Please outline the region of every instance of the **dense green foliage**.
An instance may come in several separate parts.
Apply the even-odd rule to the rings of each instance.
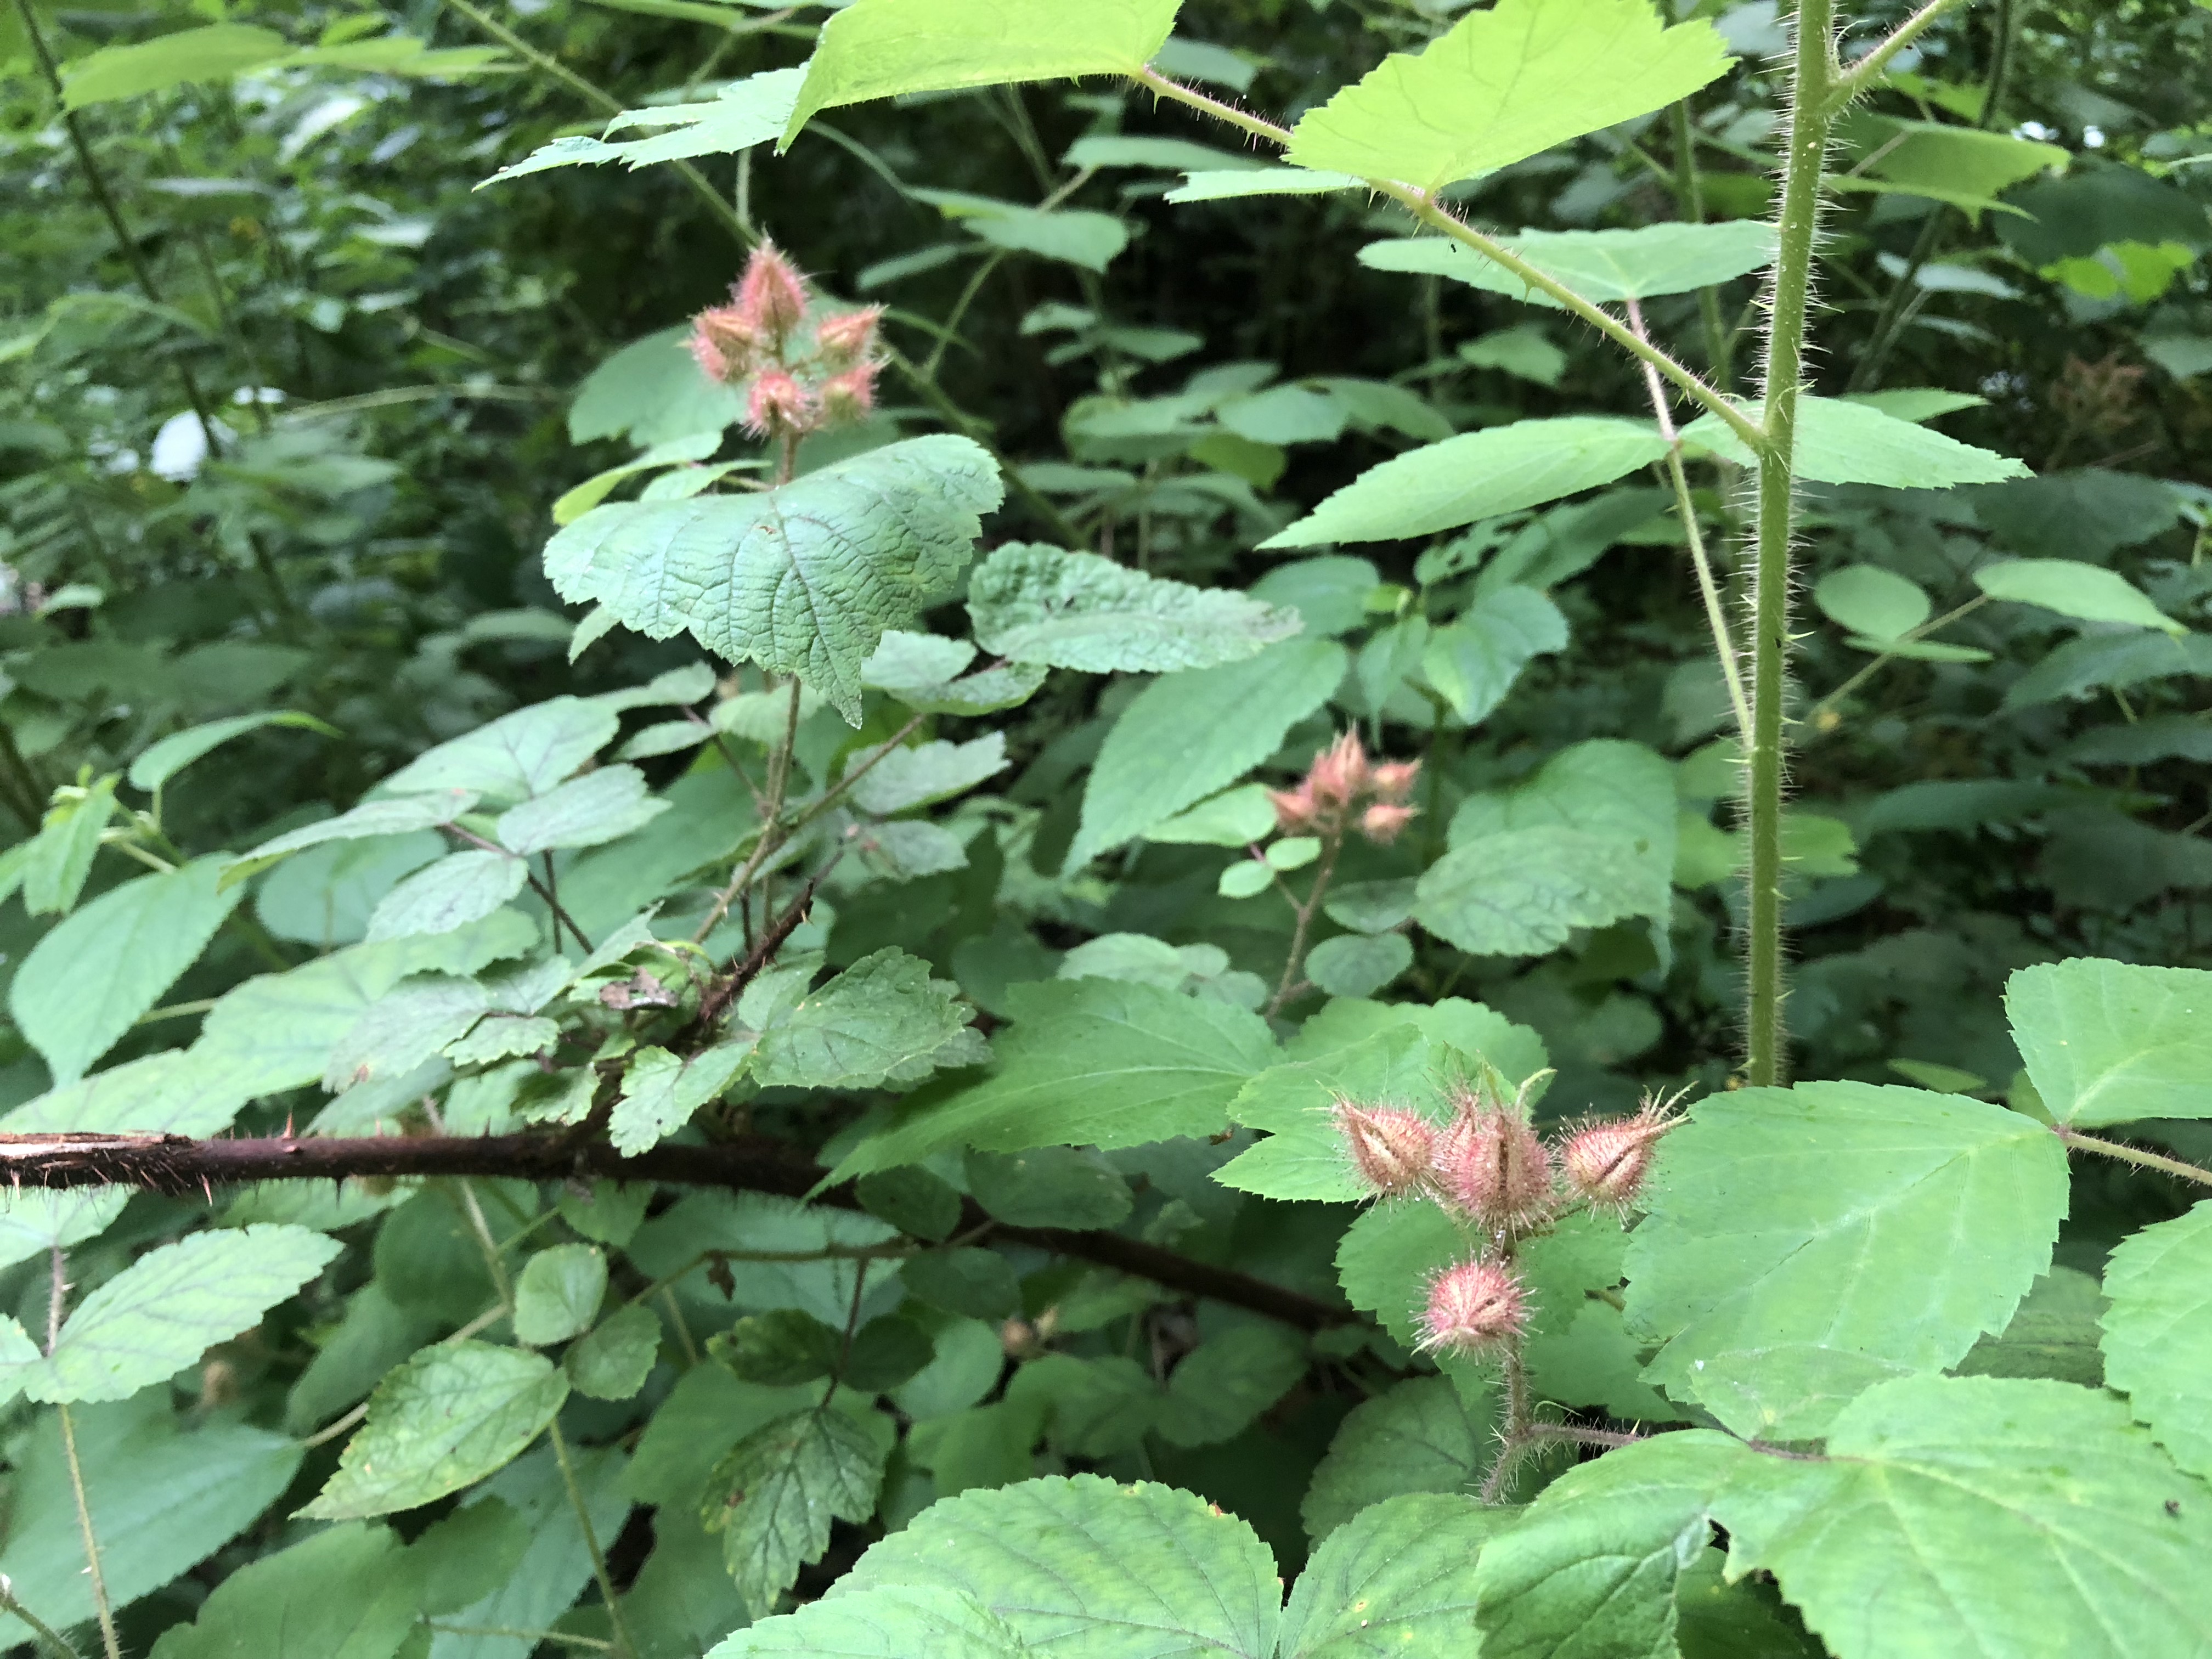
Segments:
[[[2205,2],[1710,0],[539,0],[507,9],[9,4],[0,17],[0,1650],[160,1659],[1152,1656],[1905,1659],[2212,1651],[2212,13]]]

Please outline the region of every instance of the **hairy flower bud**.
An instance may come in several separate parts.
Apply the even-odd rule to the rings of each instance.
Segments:
[[[1274,811],[1279,830],[1286,835],[1304,834],[1314,826],[1317,811],[1310,781],[1306,781],[1291,791],[1267,791],[1268,799]]]
[[[833,423],[856,421],[866,417],[874,408],[874,381],[878,366],[865,362],[830,378],[820,387],[821,409],[826,420]]]
[[[1360,831],[1366,839],[1378,845],[1389,845],[1418,813],[1412,806],[1376,802],[1366,808],[1360,820]]]
[[[765,343],[761,334],[735,305],[709,308],[696,316],[689,344],[695,359],[708,377],[728,385],[748,379],[762,366]]]
[[[1443,1351],[1464,1357],[1480,1357],[1513,1345],[1525,1332],[1529,1310],[1525,1286],[1510,1263],[1486,1258],[1458,1264],[1438,1272],[1429,1282],[1425,1304],[1419,1319],[1422,1351]]]
[[[1433,1125],[1416,1113],[1395,1108],[1364,1106],[1340,1098],[1332,1112],[1361,1182],[1379,1196],[1399,1196],[1419,1189],[1429,1175],[1435,1139]]]
[[[1561,1171],[1571,1191],[1594,1206],[1625,1210],[1635,1200],[1648,1175],[1656,1145],[1674,1121],[1662,1104],[1648,1101],[1643,1109],[1631,1118],[1593,1121],[1574,1127],[1563,1142],[1559,1156]]]
[[[1310,770],[1307,784],[1315,799],[1326,808],[1341,809],[1364,793],[1368,781],[1368,765],[1363,746],[1356,732],[1346,732],[1331,747],[1317,756]]]
[[[834,313],[823,318],[816,327],[816,343],[826,357],[842,365],[856,362],[866,356],[874,344],[877,330],[884,308],[878,306],[846,313]]]
[[[1519,1231],[1541,1219],[1550,1205],[1553,1176],[1550,1151],[1525,1120],[1510,1109],[1486,1104],[1472,1107],[1463,1099],[1461,1110],[1437,1141],[1432,1160],[1436,1178],[1450,1203],[1471,1218],[1486,1226]]]
[[[807,307],[807,295],[802,277],[773,242],[764,238],[750,258],[734,292],[737,307],[747,323],[778,343],[800,322]]]
[[[1419,761],[1376,763],[1369,769],[1369,783],[1375,795],[1382,801],[1392,804],[1402,804],[1409,798],[1416,784],[1420,767]]]
[[[745,425],[755,435],[803,431],[811,424],[814,412],[807,392],[788,372],[778,367],[764,370],[753,381],[748,399]]]

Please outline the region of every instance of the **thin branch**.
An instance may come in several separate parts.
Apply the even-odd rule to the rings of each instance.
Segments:
[[[626,1158],[605,1144],[572,1145],[556,1135],[210,1139],[155,1134],[0,1136],[0,1179],[43,1188],[120,1184],[184,1196],[214,1187],[276,1179],[467,1176],[551,1181],[579,1176],[757,1191],[851,1210],[860,1207],[850,1185],[820,1189],[829,1173],[791,1146],[764,1136],[742,1136],[705,1146],[664,1145]],[[1111,1231],[1021,1227],[999,1224],[971,1200],[964,1205],[961,1226],[1151,1280],[1177,1292],[1239,1306],[1310,1331],[1358,1321],[1342,1306]]]
[[[2153,1170],[2200,1184],[2212,1187],[2212,1171],[2174,1158],[2082,1133],[2063,1125],[2054,1125],[2052,1132],[2065,1146]]]
[[[1967,0],[1931,0],[1898,27],[1892,33],[1832,80],[1827,92],[1827,113],[1832,115],[1884,77],[1888,63],[1943,15],[1966,3]]]
[[[47,1651],[51,1659],[82,1659],[78,1650],[64,1637],[39,1619],[12,1595],[8,1579],[0,1575],[0,1611],[19,1619],[32,1630],[36,1639]]]
[[[82,1542],[87,1557],[89,1583],[106,1659],[123,1659],[105,1580],[99,1546],[91,1515],[69,1405],[65,1402],[57,1406],[58,1425],[79,1524]],[[65,1253],[58,1243],[50,1251],[50,1295],[46,1352],[50,1360],[58,1346],[67,1291]]]
[[[638,1651],[627,1632],[605,1555],[591,1519],[588,1506],[576,1477],[567,1441],[560,1428],[557,1415],[548,1425],[548,1432],[566,1491],[586,1543],[595,1581],[604,1602],[613,1638],[612,1650],[627,1659],[633,1659]]]

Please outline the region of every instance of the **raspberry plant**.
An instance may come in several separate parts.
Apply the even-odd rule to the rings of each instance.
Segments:
[[[2068,81],[2082,154],[2005,116],[2031,31],[2014,0],[1854,11],[1562,0],[1382,9],[1332,58],[1297,7],[1237,8],[1291,113],[1273,119],[1194,0],[857,0],[832,9],[617,5],[720,37],[632,108],[507,18],[451,0],[478,43],[441,49],[365,15],[263,27],[213,8],[143,40],[91,46],[70,16],[11,0],[42,190],[64,168],[131,289],[56,293],[0,349],[25,365],[5,627],[0,899],[13,897],[0,1358],[8,1480],[0,1638],[51,1655],[661,1656],[1727,1656],[2178,1655],[2212,1646],[2212,1320],[2199,1287],[2212,1267],[2212,968],[2195,965],[2205,819],[2161,828],[2176,763],[2212,759],[2195,713],[2212,489],[2060,463],[2124,432],[2143,367],[2075,356],[2053,378],[2044,471],[1930,424],[2006,396],[1875,384],[1919,340],[1996,342],[1936,296],[2016,302],[2031,278],[2070,329],[2161,302],[2142,349],[2177,386],[2203,373],[2203,108],[2093,166],[2130,106]],[[415,400],[404,386],[311,396],[311,376],[398,309],[541,317],[565,276],[453,302],[485,261],[395,258],[433,233],[334,189],[276,235],[237,215],[276,276],[241,296],[202,216],[143,238],[118,155],[175,155],[181,108],[284,166],[414,80],[584,98],[606,121],[525,149],[495,113],[486,214],[539,211],[562,190],[659,190],[714,232],[711,281],[576,379],[566,437],[616,459],[540,504],[550,428],[458,437],[464,402],[534,404],[549,380],[436,380],[413,462],[523,471],[473,521],[530,520],[521,605],[468,613],[391,546],[388,491],[447,501],[348,423]],[[1170,296],[1201,287],[1231,225],[1349,225],[1368,237],[1349,276],[1295,229],[1255,284],[1401,283],[1418,314],[1301,378],[1229,357],[1150,391],[1203,339],[1128,317],[1106,278],[1144,207]],[[1987,883],[1953,935],[1907,930],[1784,970],[1792,939],[1867,908],[1862,840],[2034,818],[2045,906],[2008,933]],[[2065,775],[1917,780],[1829,817],[1787,800],[1790,761],[1860,721],[1869,766],[1912,730],[1869,700],[1910,672],[1949,743],[2016,716]],[[953,396],[982,296],[1043,268],[1061,281],[996,342],[1089,386],[996,423]],[[947,239],[850,269],[828,251],[856,186],[824,191],[822,155],[941,221]],[[975,109],[1036,173],[1034,203],[910,181],[938,151],[962,181]],[[303,305],[301,253],[370,270],[336,313]],[[864,296],[972,262],[939,318]],[[414,317],[409,362],[439,375],[477,349]],[[1042,86],[1083,123],[1055,169],[1031,108]],[[2212,30],[2130,0],[2126,26],[2203,49]],[[252,196],[173,160],[160,180],[179,202]],[[1698,641],[1661,679],[1640,666],[1664,613]],[[1377,459],[1353,471],[1291,459],[1350,434]],[[2068,734],[2068,702],[2101,694],[2125,722]],[[1447,313],[1513,319],[1445,349]],[[1831,319],[1824,264],[1871,297]]]

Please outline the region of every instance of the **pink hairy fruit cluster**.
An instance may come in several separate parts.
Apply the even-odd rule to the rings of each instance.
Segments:
[[[695,318],[689,346],[702,372],[713,380],[744,390],[746,428],[757,436],[788,440],[866,417],[874,408],[875,381],[883,362],[876,349],[883,307],[823,312],[807,280],[772,242],[764,240],[751,256],[726,305],[708,308]]]
[[[1370,762],[1356,732],[1348,732],[1315,758],[1306,776],[1292,789],[1268,792],[1280,831],[1287,835],[1335,834],[1350,826],[1376,844],[1389,844],[1411,821],[1418,810],[1406,804],[1418,781],[1419,762]]]

